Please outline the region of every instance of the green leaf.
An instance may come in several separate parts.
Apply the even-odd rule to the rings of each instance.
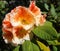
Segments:
[[[50,12],[53,17],[55,17],[56,20],[57,14],[56,12],[53,4],[51,4],[51,7]]]
[[[58,51],[57,47],[55,46],[53,46],[53,51]]]
[[[49,45],[60,45],[60,41],[59,43],[58,40],[54,40],[52,41],[47,41]]]
[[[50,51],[50,48],[41,42],[39,41],[37,41],[38,44],[42,51]]]
[[[19,51],[20,46],[18,46],[12,51]]]
[[[58,40],[60,43],[60,33],[58,33],[57,37],[58,35]]]
[[[23,51],[40,51],[38,46],[35,44],[29,41],[25,41],[23,45],[22,46]]]
[[[60,10],[60,6],[56,8],[56,11],[59,11]]]
[[[52,23],[48,21],[47,20],[44,24],[44,26],[52,26]]]
[[[60,16],[60,12],[56,15],[58,15],[59,18]]]
[[[32,31],[35,35],[42,39],[47,40],[55,40],[57,37],[57,33],[55,29],[54,29],[50,23],[46,22],[43,26],[39,26]]]
[[[60,45],[55,46],[57,47],[58,51],[60,51]]]
[[[60,40],[60,33],[57,34],[59,35],[57,35]]]
[[[46,10],[49,10],[49,6],[45,3],[44,5]]]
[[[0,1],[0,9],[1,9],[5,8],[5,4],[9,4],[5,1]]]

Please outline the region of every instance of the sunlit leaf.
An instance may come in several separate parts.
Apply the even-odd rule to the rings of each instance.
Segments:
[[[39,41],[37,41],[38,44],[42,51],[50,51],[50,48],[41,42]]]

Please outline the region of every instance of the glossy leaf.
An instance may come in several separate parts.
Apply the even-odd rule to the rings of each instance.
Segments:
[[[47,40],[53,40],[57,38],[57,33],[55,29],[54,29],[50,23],[46,22],[43,26],[39,26],[32,31],[35,35],[42,39]]]

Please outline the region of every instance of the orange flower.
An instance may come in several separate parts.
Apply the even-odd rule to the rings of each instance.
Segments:
[[[30,33],[34,26],[34,25],[38,26],[39,25],[43,25],[46,20],[44,15],[41,14],[40,8],[39,8],[35,5],[35,1],[31,1],[29,8],[23,7],[24,6],[19,6],[13,9],[10,13],[6,14],[6,15],[2,23],[3,29],[2,27],[3,34],[3,38],[6,43],[12,43],[16,45],[21,44],[26,40],[30,40]]]

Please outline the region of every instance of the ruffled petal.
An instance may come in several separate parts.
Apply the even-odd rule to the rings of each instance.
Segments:
[[[3,39],[4,39],[6,43],[11,43],[11,42],[13,38],[13,36],[12,32],[11,32],[5,28],[2,29],[3,33]]]
[[[23,26],[25,29],[30,29],[34,25],[35,19],[34,19],[34,16],[29,9],[26,8],[21,6],[16,7],[16,9],[14,9],[15,10],[15,13],[13,11],[11,11],[12,12],[12,14],[11,14],[10,22],[11,22],[11,24],[14,26],[17,27],[17,26]],[[13,13],[14,13],[14,14]],[[13,14],[13,15],[12,15]]]
[[[29,8],[35,15],[36,16],[41,14],[40,8],[39,8],[35,5],[35,1],[31,1],[30,4]]]
[[[6,14],[5,18],[2,22],[3,27],[8,28],[12,28],[12,26],[10,22],[10,13]]]
[[[29,8],[35,16],[34,19],[35,17],[35,24],[36,26],[44,24],[45,20],[46,20],[42,14],[41,13],[40,8],[39,8],[35,5],[35,1],[31,1]],[[43,19],[43,20],[42,21],[42,19]]]
[[[29,35],[29,31],[28,31],[24,29],[22,28],[24,27],[14,27],[13,30],[13,37],[14,35],[12,42],[12,43],[17,45],[20,44],[24,44],[22,43],[26,40],[30,40]]]

